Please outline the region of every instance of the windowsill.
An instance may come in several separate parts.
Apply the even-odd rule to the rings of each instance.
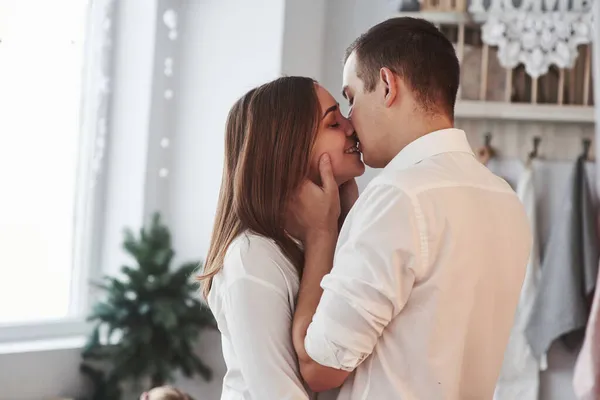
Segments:
[[[74,349],[81,349],[85,345],[87,338],[84,336],[74,336],[72,337],[55,338],[47,339],[43,339],[24,341],[19,341],[0,343],[0,356],[4,355],[24,353],[30,353],[50,351]]]
[[[75,349],[83,347],[91,330],[91,324],[82,319],[75,318],[17,325],[0,325],[0,354],[9,354],[71,349]]]

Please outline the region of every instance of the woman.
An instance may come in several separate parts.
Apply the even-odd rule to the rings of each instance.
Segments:
[[[362,174],[364,169],[352,126],[342,115],[334,98],[310,78],[284,77],[261,86],[243,96],[233,107],[227,120],[224,171],[216,218],[202,282],[203,291],[216,318],[222,335],[223,354],[228,368],[223,384],[222,400],[245,399],[259,400],[308,399],[309,395],[301,381],[291,337],[291,325],[303,262],[301,246],[287,231],[286,209],[296,190],[306,178],[319,182],[318,162],[322,154],[328,153],[338,186],[350,181],[355,189],[353,178]]]

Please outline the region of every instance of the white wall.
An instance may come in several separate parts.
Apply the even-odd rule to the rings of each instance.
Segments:
[[[321,81],[323,76],[323,57],[325,50],[325,43],[324,39],[326,12],[326,0],[285,0],[285,18],[282,57],[282,65],[281,74],[291,76],[295,75],[306,76]]]
[[[281,70],[284,5],[284,0],[265,0],[250,2],[242,0],[220,1],[187,1],[182,12],[180,62],[180,88],[176,89],[178,105],[172,150],[174,155],[171,168],[170,215],[175,242],[174,246],[182,258],[204,257],[207,252],[220,184],[223,155],[224,126],[228,110],[236,99],[252,87],[277,77]]]
[[[67,348],[69,349],[56,349],[48,351],[31,351],[9,354],[0,354],[0,400],[37,400],[60,394],[67,396],[81,395],[86,389],[85,384],[79,373],[80,349]]]

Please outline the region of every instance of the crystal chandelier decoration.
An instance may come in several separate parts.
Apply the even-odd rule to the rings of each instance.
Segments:
[[[572,68],[577,58],[579,45],[591,43],[594,33],[591,8],[593,0],[491,0],[486,7],[483,0],[472,0],[468,10],[472,14],[487,14],[486,21],[482,27],[482,41],[489,45],[498,47],[498,58],[501,65],[506,68],[513,68],[522,62],[527,73],[533,78],[537,78],[547,73],[552,64],[560,68]]]

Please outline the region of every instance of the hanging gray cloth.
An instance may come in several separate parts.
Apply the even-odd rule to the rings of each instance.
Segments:
[[[568,183],[568,192],[552,230],[543,255],[541,281],[529,322],[526,329],[526,337],[534,355],[539,360],[547,352],[554,341],[560,339],[570,348],[574,348],[583,338],[590,309],[590,302],[595,286],[598,273],[599,244],[596,213],[589,182],[585,169],[585,159],[582,155],[577,161]]]

